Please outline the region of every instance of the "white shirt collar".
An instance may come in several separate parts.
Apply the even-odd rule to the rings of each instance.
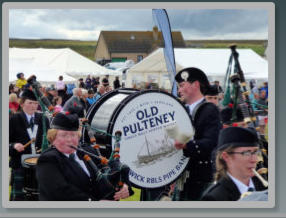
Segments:
[[[26,116],[28,123],[29,123],[31,118],[34,117],[35,117],[33,113],[33,115],[30,115],[24,112]]]
[[[204,97],[202,97],[202,98],[190,105],[188,105],[190,112],[190,114],[192,114],[195,107],[204,100]]]
[[[251,178],[250,179],[249,186],[247,186],[239,180],[234,177],[229,173],[227,172],[228,175],[232,180],[235,184],[239,190],[241,194],[242,194],[248,191],[249,188],[253,188],[255,191],[255,187]]]

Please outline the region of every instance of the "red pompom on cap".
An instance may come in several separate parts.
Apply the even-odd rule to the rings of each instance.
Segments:
[[[233,123],[232,126],[234,127],[238,127],[238,124],[237,123]]]

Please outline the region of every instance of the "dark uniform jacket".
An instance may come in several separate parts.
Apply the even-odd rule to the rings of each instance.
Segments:
[[[218,139],[219,133],[222,127],[220,120],[220,114],[217,106],[212,103],[203,102],[199,107],[195,109],[195,116],[192,118],[195,131],[194,139],[187,143],[186,149],[183,149],[183,152],[186,157],[191,157],[187,168],[191,173],[184,186],[184,190],[185,196],[192,195],[194,190],[198,193],[200,192],[194,189],[204,189],[205,183],[210,183],[213,179],[213,173],[212,151],[216,148]],[[195,200],[199,196],[193,196]],[[199,186],[193,185],[195,184]]]
[[[16,143],[20,143],[25,144],[31,140],[28,133],[27,129],[29,126],[26,116],[24,112],[20,112],[12,115],[9,120],[9,156],[11,157],[10,162],[10,167],[14,169],[20,168],[21,164],[21,155],[24,154],[31,154],[31,145],[25,148],[26,149],[22,152],[18,152],[15,148],[14,150],[14,144]],[[38,126],[35,145],[36,149],[36,151],[40,149],[41,149],[43,132],[42,117],[42,113],[35,113],[34,124],[37,124]],[[47,118],[45,118],[46,120],[46,124],[47,130],[49,127],[49,122]]]
[[[85,173],[83,169],[76,166],[64,154],[60,152],[55,148],[51,147],[42,153],[39,158],[37,164],[36,170],[36,174],[39,186],[39,192],[40,194],[39,199],[43,201],[53,200],[54,201],[79,201],[96,200],[96,191],[94,188],[92,179]],[[92,169],[90,169],[88,165],[86,165],[88,169],[92,176]]]
[[[233,181],[227,176],[228,177],[221,178],[217,183],[212,185],[207,189],[203,195],[201,200],[204,201],[236,201],[240,199],[241,195],[240,191],[239,190]],[[255,177],[252,178],[256,191],[260,191],[265,189],[259,180]]]
[[[66,156],[55,148],[51,147],[41,154],[38,160],[36,170],[36,176],[38,181],[40,194],[39,199],[43,201],[51,200],[54,201],[82,201],[93,200],[108,199],[112,201],[115,190],[110,188],[110,182],[107,186],[102,183],[106,182],[102,180],[97,180],[96,172],[88,163],[84,162],[90,174],[90,176],[86,174],[82,168],[73,162]],[[88,146],[84,146],[83,149],[91,153],[95,153],[94,149]],[[129,186],[129,194],[131,195],[134,193],[130,184],[126,184]],[[98,160],[92,157],[92,161],[100,168],[101,168],[98,164]]]

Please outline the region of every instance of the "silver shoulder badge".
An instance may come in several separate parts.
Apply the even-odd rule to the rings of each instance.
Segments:
[[[181,77],[184,81],[188,81],[187,80],[189,76],[188,72],[184,71],[181,73]]]

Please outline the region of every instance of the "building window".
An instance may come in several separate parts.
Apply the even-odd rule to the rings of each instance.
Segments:
[[[143,55],[138,55],[137,58],[137,63],[141,61],[142,59],[143,61]]]

